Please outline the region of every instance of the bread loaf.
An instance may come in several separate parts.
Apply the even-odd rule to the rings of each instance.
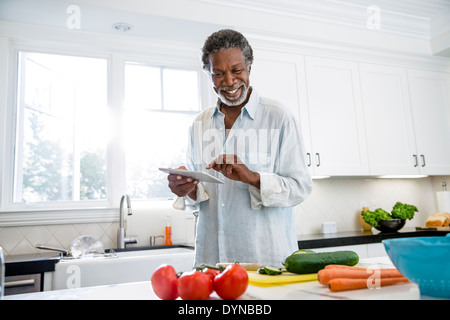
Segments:
[[[444,227],[449,226],[450,222],[450,213],[436,213],[434,214],[433,214],[427,219],[426,224],[427,227]]]

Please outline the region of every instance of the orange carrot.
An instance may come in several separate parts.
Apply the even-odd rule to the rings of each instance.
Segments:
[[[338,265],[332,264],[334,265],[327,265],[326,264],[325,269],[341,269],[358,270],[367,270],[368,268],[352,266],[342,265]]]
[[[365,279],[355,279],[341,278],[337,278],[329,281],[328,286],[331,292],[335,292],[358,289],[369,288],[370,284],[368,285],[369,280]],[[381,278],[378,283],[373,284],[373,287],[380,286],[387,286],[392,285],[403,282],[408,282],[408,279],[404,277],[396,277],[392,278]]]
[[[382,279],[386,278],[403,277],[403,275],[396,269],[371,269],[357,268],[353,269],[343,268],[333,268],[331,269],[323,269],[318,272],[318,281],[323,285],[327,285],[330,280],[337,278],[360,279],[367,279],[370,277],[379,277]]]

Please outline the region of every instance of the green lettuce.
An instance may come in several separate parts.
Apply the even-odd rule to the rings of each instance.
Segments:
[[[419,212],[416,206],[402,203],[397,201],[390,214],[383,209],[379,208],[374,211],[367,211],[361,213],[365,222],[374,227],[377,226],[380,220],[399,219],[409,219],[409,220],[413,219],[415,212]]]
[[[381,220],[385,220],[392,219],[392,217],[389,213],[384,210],[380,208],[379,208],[374,211],[370,211],[362,212],[362,215],[365,222],[374,227],[377,226],[379,221]]]
[[[392,217],[396,219],[413,219],[414,217],[415,212],[419,212],[416,206],[407,204],[404,204],[400,202],[397,202],[393,208],[391,212]]]

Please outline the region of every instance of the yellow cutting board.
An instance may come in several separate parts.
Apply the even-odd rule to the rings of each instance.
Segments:
[[[255,271],[247,271],[249,278],[249,284],[265,287],[272,286],[276,286],[294,283],[301,282],[313,281],[317,281],[318,277],[317,273],[311,274],[297,274],[288,272],[284,272],[280,275],[269,275],[259,274]]]

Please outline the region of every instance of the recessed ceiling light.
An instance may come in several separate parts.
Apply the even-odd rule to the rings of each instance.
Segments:
[[[133,28],[133,26],[127,23],[125,23],[119,22],[121,23],[117,23],[113,24],[113,29],[119,32],[127,32],[132,30]]]

